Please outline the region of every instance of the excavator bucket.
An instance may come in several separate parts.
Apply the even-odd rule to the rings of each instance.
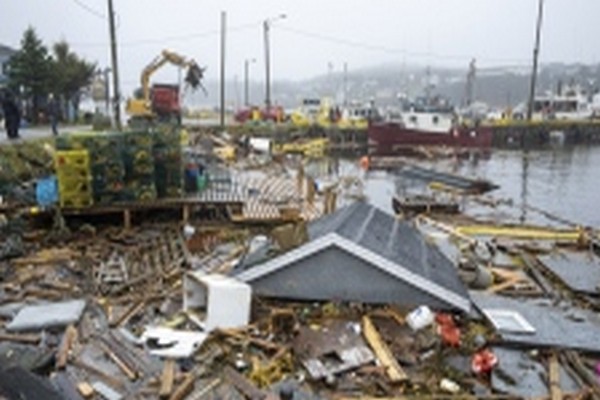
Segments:
[[[206,94],[206,90],[202,84],[202,81],[205,69],[200,67],[196,63],[192,63],[189,67],[186,74],[185,80],[186,84],[190,86],[195,91],[199,86]]]

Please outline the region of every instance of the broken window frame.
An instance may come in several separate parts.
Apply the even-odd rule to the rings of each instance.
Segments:
[[[536,331],[535,327],[520,313],[517,311],[498,308],[487,308],[482,310],[483,313],[492,324],[496,330],[511,333],[534,334]],[[512,326],[507,326],[506,320],[510,318],[512,321]]]

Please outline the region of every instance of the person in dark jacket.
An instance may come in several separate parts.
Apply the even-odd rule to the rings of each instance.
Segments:
[[[18,107],[16,102],[13,97],[10,93],[6,93],[2,101],[2,106],[4,114],[5,122],[5,126],[7,133],[8,139],[14,139],[19,138],[18,130],[19,128],[21,115]]]

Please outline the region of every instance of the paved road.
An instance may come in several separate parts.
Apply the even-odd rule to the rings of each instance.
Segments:
[[[19,134],[22,138],[17,140],[28,140],[41,138],[48,137],[52,136],[52,134],[50,126],[40,126],[38,127],[34,127],[22,128],[19,130]],[[58,130],[60,134],[84,131],[88,131],[91,130],[91,126],[81,125],[76,125],[74,126],[59,126]],[[0,131],[0,144],[3,144],[9,141],[6,134],[6,131],[2,128]]]

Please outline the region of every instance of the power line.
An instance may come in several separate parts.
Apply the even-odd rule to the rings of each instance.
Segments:
[[[301,36],[318,40],[325,41],[354,48],[359,48],[372,51],[377,51],[392,54],[398,54],[404,56],[450,60],[468,60],[472,59],[472,55],[444,54],[438,54],[430,52],[418,52],[397,48],[355,41],[346,39],[298,29],[287,26],[279,25],[277,29],[289,32]],[[490,58],[486,61],[505,62],[511,62],[526,63],[526,60],[506,59],[492,59]]]
[[[74,3],[91,14],[97,17],[103,19],[107,19],[106,15],[96,10],[79,0],[73,0]]]
[[[124,41],[119,44],[122,47],[132,47],[141,45],[167,43],[167,42],[191,39],[196,39],[219,35],[221,30],[216,29],[207,31],[183,35],[171,36],[156,38],[148,38],[131,41]],[[254,23],[249,23],[236,26],[228,29],[228,33],[238,32],[246,29],[258,27],[260,23],[256,22]],[[79,42],[72,44],[82,47],[103,47],[108,45],[108,42]]]

